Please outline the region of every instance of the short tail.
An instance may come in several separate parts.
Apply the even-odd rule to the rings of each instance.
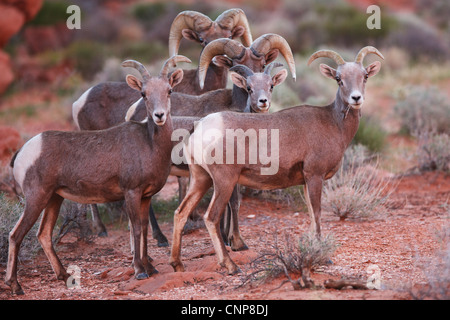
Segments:
[[[14,163],[17,156],[21,149],[19,149],[13,156],[10,162],[10,167],[13,168],[14,168]]]

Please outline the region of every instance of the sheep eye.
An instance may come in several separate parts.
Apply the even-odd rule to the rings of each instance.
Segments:
[[[141,92],[141,95],[144,99],[146,96],[145,92]]]
[[[338,83],[342,82],[341,81],[341,78],[338,76],[335,77],[335,78]]]
[[[174,91],[171,89],[169,89],[168,94],[169,97],[172,93]]]
[[[369,76],[367,73],[364,75],[364,80],[367,80]]]
[[[250,92],[251,92],[251,87],[249,86],[247,86],[247,91]]]
[[[271,92],[272,91],[274,87],[273,83],[270,88]]]

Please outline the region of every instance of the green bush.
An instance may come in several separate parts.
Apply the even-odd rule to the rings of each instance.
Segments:
[[[375,152],[381,152],[385,146],[386,142],[387,133],[381,126],[378,120],[372,118],[364,117],[361,118],[358,130],[352,142],[354,144],[361,144],[367,147],[370,151]]]
[[[393,110],[395,115],[400,121],[402,128],[401,130],[409,134],[418,135],[422,132],[426,132],[433,131],[439,133],[450,133],[450,102],[445,94],[441,92],[435,87],[411,86],[405,88],[396,96],[397,102]]]
[[[33,20],[30,21],[30,25],[42,26],[47,25],[53,25],[61,22],[65,22],[69,16],[66,11],[70,3],[64,0],[52,1],[46,0],[43,4],[41,8]]]
[[[438,134],[434,134],[430,132],[424,132],[418,137],[419,143],[417,152],[419,169],[421,171],[437,171],[450,172],[450,137],[447,133]]]
[[[85,80],[92,80],[96,73],[102,70],[104,62],[108,54],[106,47],[101,43],[84,40],[80,40],[72,43],[66,50],[66,57],[73,61],[75,68],[75,70],[79,72]]]
[[[335,175],[334,177],[325,182],[323,190],[323,207],[338,216],[340,220],[344,220],[349,217],[363,218],[380,213],[390,196],[394,190],[393,186],[387,181],[379,177],[378,168],[378,164],[368,164],[367,152],[364,148],[358,147],[350,147],[346,152],[342,166]]]
[[[24,203],[21,201],[15,201],[8,199],[4,193],[0,193],[0,263],[6,263],[8,255],[9,232],[13,229],[15,225],[23,213],[24,209]],[[19,260],[29,260],[35,255],[40,246],[36,236],[38,228],[38,223],[36,223],[25,237],[21,245],[19,253]]]

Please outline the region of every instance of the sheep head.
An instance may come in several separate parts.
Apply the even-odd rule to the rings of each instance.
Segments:
[[[337,68],[335,69],[325,64],[320,64],[320,71],[324,76],[337,81],[339,88],[338,94],[343,102],[348,106],[354,109],[360,109],[364,101],[365,85],[368,78],[374,76],[380,71],[381,64],[378,60],[366,67],[363,66],[363,60],[366,55],[372,53],[377,55],[381,58],[384,59],[383,55],[375,48],[371,46],[366,46],[360,50],[353,62],[347,62],[336,52],[329,50],[321,50],[314,53],[308,60],[308,66],[316,59],[322,57],[326,57],[334,60],[337,64]]]
[[[159,126],[164,125],[170,113],[171,106],[170,103],[170,96],[173,87],[180,83],[183,77],[183,69],[177,69],[169,75],[169,68],[174,66],[179,62],[185,62],[192,63],[187,57],[177,55],[172,57],[165,61],[160,73],[157,77],[152,77],[144,66],[140,62],[133,60],[127,60],[122,63],[122,67],[132,67],[139,71],[142,77],[142,81],[132,75],[127,75],[126,80],[127,84],[132,88],[140,92],[144,100],[147,111],[147,116],[152,118],[155,124]]]

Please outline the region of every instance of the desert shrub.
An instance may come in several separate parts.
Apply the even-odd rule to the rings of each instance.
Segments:
[[[433,257],[424,257],[419,256],[415,258],[419,260],[419,267],[423,270],[425,277],[425,284],[408,288],[407,290],[411,295],[413,299],[420,300],[427,300],[431,299],[436,300],[450,300],[450,210],[447,204],[447,213],[446,220],[441,229],[437,230],[435,237],[440,246]]]
[[[358,130],[352,142],[354,144],[360,144],[366,146],[370,151],[375,152],[381,152],[385,146],[386,142],[387,133],[381,126],[378,120],[373,118],[364,117],[361,118]]]
[[[403,131],[410,134],[419,134],[422,132],[434,131],[438,133],[450,133],[450,102],[444,93],[439,91],[436,87],[411,86],[405,88],[398,93],[396,98],[397,102],[394,107],[394,114],[400,121]]]
[[[449,50],[448,39],[445,39],[440,33],[425,22],[413,15],[405,15],[403,16],[399,16],[399,24],[397,28],[390,33],[388,37],[386,37],[386,45],[391,46],[395,45],[409,53],[410,57],[414,60],[424,59],[423,58],[443,61],[449,57]]]
[[[22,214],[24,209],[24,201],[15,201],[8,199],[4,193],[0,193],[0,263],[6,263],[8,255],[9,232],[12,230]],[[40,246],[36,236],[38,228],[38,223],[36,223],[25,237],[21,245],[21,248],[19,252],[19,260],[29,260],[35,255]]]
[[[92,224],[87,218],[87,214],[88,206],[76,203],[71,201],[65,200],[60,208],[60,212],[57,225],[55,229],[55,235],[53,241],[57,243],[67,234],[70,232],[76,235],[79,240],[83,240],[88,242],[92,241],[94,237],[94,233],[92,229]]]
[[[67,58],[73,61],[76,72],[77,71],[81,74],[84,79],[88,80],[92,80],[96,73],[102,70],[104,62],[107,56],[107,51],[105,46],[101,44],[101,43],[83,40],[79,40],[74,42],[67,48],[66,53]]]
[[[52,25],[56,24],[60,22],[65,22],[69,15],[66,13],[67,7],[71,4],[64,0],[52,1],[46,0],[48,1],[44,1],[41,8],[33,20],[29,21],[31,25],[37,25],[41,26],[46,25]]]
[[[324,183],[323,194],[323,205],[325,209],[330,210],[342,220],[351,217],[364,218],[379,213],[383,208],[394,188],[380,177],[379,178],[378,163],[371,164],[367,164],[367,158],[363,159],[368,152],[363,148],[356,152],[351,146],[343,159],[343,164],[334,177],[328,180]]]
[[[450,172],[450,136],[445,133],[439,134],[435,134],[431,132],[422,132],[418,137],[418,150],[417,148],[418,166],[420,171],[437,171]]]
[[[294,48],[301,50],[319,46],[325,43],[343,46],[360,46],[369,43],[375,43],[381,39],[384,39],[396,26],[396,19],[388,13],[381,15],[381,29],[368,29],[366,24],[368,16],[364,10],[360,10],[344,1],[317,1],[310,5],[311,10],[305,12],[301,19],[297,19],[298,22],[297,27],[298,40],[301,44],[296,44],[301,48]]]
[[[419,15],[432,22],[440,28],[445,31],[450,31],[450,22],[448,18],[450,15],[450,2],[446,0],[417,0],[416,3],[417,7],[417,11]]]
[[[254,281],[265,281],[284,275],[286,276],[296,290],[305,287],[313,287],[314,284],[310,278],[310,270],[328,264],[338,245],[332,234],[323,234],[320,238],[313,232],[306,232],[301,235],[297,241],[291,239],[289,234],[285,233],[283,242],[279,242],[277,234],[275,234],[273,243],[268,250],[263,252],[251,263],[255,270],[251,275],[246,275],[243,282]],[[296,280],[291,278],[291,274],[299,274],[300,278]],[[304,280],[302,285],[300,280]]]

